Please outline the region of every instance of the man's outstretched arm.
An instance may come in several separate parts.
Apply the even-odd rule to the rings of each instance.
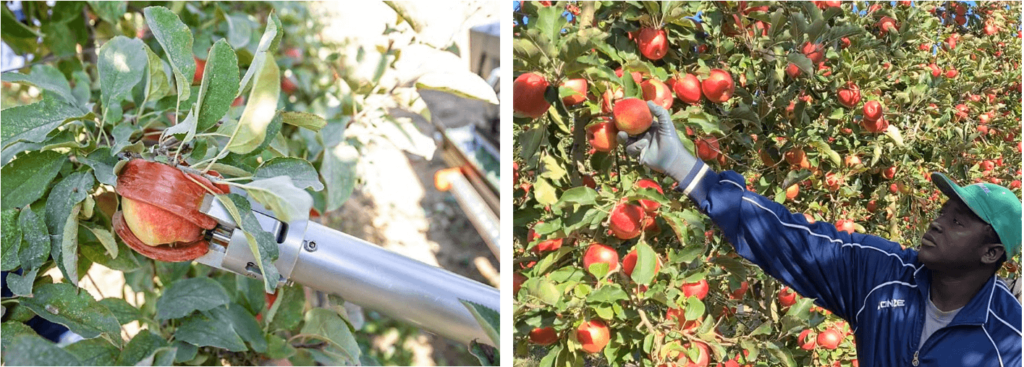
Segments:
[[[629,137],[620,131],[620,140],[627,140],[627,153],[654,170],[670,176],[678,181],[677,189],[687,195],[720,228],[739,254],[803,295],[817,299],[820,305],[854,324],[867,292],[885,279],[895,278],[895,271],[904,266],[913,269],[905,252],[896,244],[878,237],[840,232],[831,224],[822,222],[810,224],[802,214],[794,214],[782,205],[745,189],[743,177],[735,172],[717,173],[683,147],[667,111],[649,102],[649,106],[656,117],[650,129],[637,137]]]

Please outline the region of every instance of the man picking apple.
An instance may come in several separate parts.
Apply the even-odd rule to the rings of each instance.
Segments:
[[[617,138],[627,145],[625,152],[645,165],[678,180],[677,190],[689,197],[723,232],[738,254],[761,267],[766,272],[850,323],[857,341],[858,359],[861,366],[1022,366],[1021,305],[995,273],[1007,258],[1020,254],[1022,211],[1020,199],[1004,187],[987,183],[961,187],[941,173],[932,173],[932,181],[949,198],[922,238],[920,250],[902,249],[898,244],[876,236],[838,231],[833,224],[822,222],[811,223],[801,214],[794,214],[776,202],[745,189],[743,177],[734,171],[715,172],[684,148],[666,110],[652,103],[647,103],[655,118],[649,130],[631,138],[621,131]]]

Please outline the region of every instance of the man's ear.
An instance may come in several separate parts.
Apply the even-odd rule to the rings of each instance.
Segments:
[[[981,259],[982,263],[988,265],[996,264],[1003,256],[1005,252],[1005,248],[1000,244],[990,244],[984,246],[984,252]]]

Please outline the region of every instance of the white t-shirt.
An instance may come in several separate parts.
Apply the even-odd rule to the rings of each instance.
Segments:
[[[942,311],[937,308],[931,300],[929,294],[927,298],[927,302],[926,315],[919,345],[919,349],[923,346],[927,339],[938,330],[948,325],[955,317],[962,307],[951,311]]]

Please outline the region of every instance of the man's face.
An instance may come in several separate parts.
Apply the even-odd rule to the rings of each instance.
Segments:
[[[988,225],[979,218],[959,198],[950,198],[943,206],[938,217],[931,224],[927,232],[923,235],[919,252],[919,260],[932,271],[960,271],[971,270],[983,266],[981,259],[990,238]]]

